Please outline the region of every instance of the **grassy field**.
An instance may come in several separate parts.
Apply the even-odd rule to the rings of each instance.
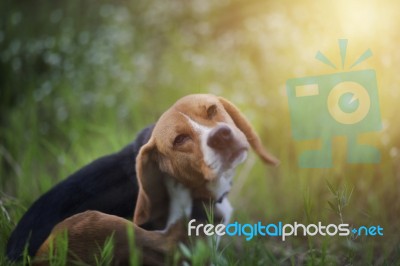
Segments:
[[[200,242],[192,251],[183,252],[199,266],[209,254],[217,265],[400,265],[399,221],[400,205],[400,146],[398,117],[400,94],[400,54],[397,45],[400,40],[399,4],[395,1],[335,1],[261,1],[141,1],[64,1],[25,3],[6,0],[0,4],[0,265],[8,265],[4,252],[7,238],[18,221],[33,201],[62,179],[98,157],[118,150],[134,139],[137,132],[148,124],[155,122],[159,115],[179,98],[190,93],[212,93],[223,96],[235,103],[248,117],[259,133],[266,147],[282,161],[278,168],[270,168],[263,165],[254,154],[239,168],[230,198],[236,210],[233,219],[245,223],[315,223],[332,224],[349,223],[352,227],[380,225],[384,228],[384,236],[344,237],[304,236],[290,237],[285,241],[272,237],[257,237],[250,241],[240,237],[224,239],[223,247],[214,255]],[[350,164],[346,162],[346,137],[341,135],[333,138],[333,168],[308,169],[297,166],[300,152],[317,145],[317,141],[298,142],[293,139],[286,86],[287,79],[349,71],[350,65],[368,48],[374,55],[352,70],[374,69],[376,73],[382,122],[382,131],[361,133],[361,142],[374,144],[380,150],[381,159],[379,164]],[[338,66],[341,61],[337,39],[349,39],[344,69],[333,69],[314,59],[318,50]],[[303,119],[309,125],[321,122],[310,116]]]

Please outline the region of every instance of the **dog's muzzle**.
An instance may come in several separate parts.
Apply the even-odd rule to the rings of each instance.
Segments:
[[[214,149],[215,152],[220,154],[226,161],[226,163],[231,163],[241,156],[248,150],[248,143],[241,141],[237,138],[232,130],[229,126],[225,125],[219,125],[210,132],[207,140],[207,144],[210,148]]]
[[[212,148],[218,150],[224,150],[232,144],[234,139],[232,131],[228,126],[224,125],[222,125],[215,127],[210,133],[207,141],[207,145]]]

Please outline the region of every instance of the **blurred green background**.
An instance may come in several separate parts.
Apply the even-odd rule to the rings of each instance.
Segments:
[[[55,184],[94,159],[118,150],[131,141],[140,129],[156,121],[160,114],[182,96],[193,93],[211,93],[223,96],[236,104],[250,120],[259,133],[266,147],[281,160],[281,165],[274,169],[263,166],[254,154],[240,167],[230,197],[236,210],[234,219],[245,222],[299,222],[348,223],[353,226],[380,225],[384,227],[384,237],[292,237],[283,242],[279,239],[258,237],[250,243],[236,239],[227,251],[236,264],[369,264],[400,263],[399,227],[400,202],[399,105],[400,34],[399,1],[261,1],[257,0],[133,1],[123,0],[15,1],[5,0],[0,3],[0,264],[5,262],[3,251],[10,232],[33,201]],[[346,138],[334,138],[334,167],[329,169],[303,169],[298,167],[298,155],[316,142],[298,143],[292,139],[286,85],[286,79],[339,72],[315,60],[316,51],[322,51],[334,64],[341,65],[337,39],[348,39],[347,63],[353,62],[368,48],[374,55],[353,70],[376,69],[383,128],[381,132],[364,134],[362,138],[380,149],[382,157],[380,164],[349,165],[346,161]]]

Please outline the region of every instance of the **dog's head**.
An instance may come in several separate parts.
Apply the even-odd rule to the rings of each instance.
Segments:
[[[188,95],[179,100],[168,110],[162,115],[156,124],[149,142],[142,147],[136,160],[136,166],[139,185],[139,191],[134,218],[134,222],[140,225],[150,220],[164,222],[168,209],[168,195],[166,191],[163,178],[172,178],[189,188],[193,198],[210,198],[216,201],[221,200],[229,191],[231,187],[231,181],[235,167],[246,159],[250,145],[265,163],[275,165],[279,162],[264,149],[259,138],[248,121],[234,105],[223,98],[205,94]]]

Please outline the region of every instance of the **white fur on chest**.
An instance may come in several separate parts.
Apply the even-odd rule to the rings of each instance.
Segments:
[[[217,178],[209,182],[207,185],[208,190],[214,195],[217,200],[221,199],[222,197],[226,196],[231,189],[232,184],[232,180],[234,173],[233,169],[229,171],[227,171]]]
[[[231,218],[233,212],[233,208],[228,199],[226,198],[228,197],[224,197],[221,203],[216,203],[215,207],[217,212],[219,212],[223,218],[223,222],[226,226],[228,224]]]
[[[188,218],[190,217],[193,205],[193,200],[191,196],[190,191],[182,184],[177,182],[171,178],[166,178],[165,182],[170,198],[169,213],[165,230],[166,230],[180,219],[184,217]],[[215,207],[217,212],[223,217],[223,223],[226,224],[228,223],[232,215],[233,209],[227,197],[224,197],[220,203],[216,203]],[[227,181],[222,181],[223,183]],[[223,179],[219,178],[218,180]]]
[[[193,201],[189,190],[182,184],[177,182],[171,178],[166,178],[165,183],[170,198],[169,213],[167,223],[165,230],[166,230],[173,224],[183,217],[190,217],[193,205]]]

